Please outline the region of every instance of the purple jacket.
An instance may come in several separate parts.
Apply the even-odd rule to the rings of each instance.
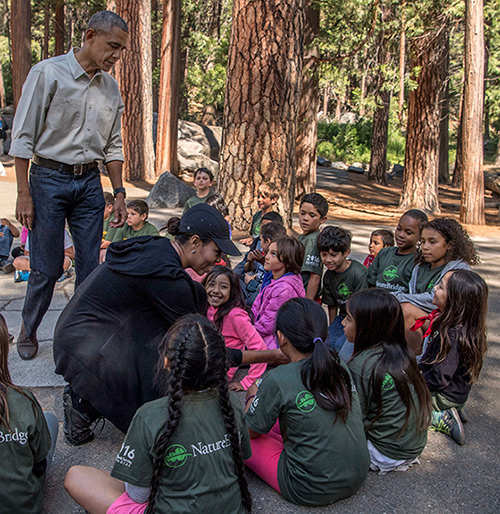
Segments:
[[[301,275],[286,275],[276,280],[272,280],[270,284],[262,290],[259,293],[253,304],[252,310],[255,320],[255,327],[259,333],[269,349],[273,349],[278,348],[277,340],[274,333],[277,313],[280,307],[289,299],[299,297],[305,297],[305,291]]]

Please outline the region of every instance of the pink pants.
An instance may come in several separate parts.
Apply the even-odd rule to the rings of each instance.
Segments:
[[[281,493],[278,482],[278,465],[279,459],[284,448],[283,441],[279,427],[279,422],[277,421],[268,434],[261,435],[260,437],[251,439],[252,458],[246,460],[245,464],[262,479],[280,493]]]
[[[108,508],[107,514],[143,514],[147,507],[148,503],[139,504],[133,501],[130,497],[126,491]]]

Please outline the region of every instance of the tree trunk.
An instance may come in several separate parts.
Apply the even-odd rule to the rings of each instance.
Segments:
[[[296,159],[295,198],[299,199],[304,195],[315,191],[316,185],[316,167],[317,119],[319,100],[319,78],[317,60],[319,56],[319,50],[317,46],[312,46],[314,40],[319,33],[319,10],[312,4],[308,4],[305,13],[305,31],[304,44],[305,48],[304,63],[302,78],[302,88],[299,105],[297,126]]]
[[[442,79],[445,85],[442,91],[442,96],[440,104],[441,113],[439,149],[439,173],[438,171],[439,182],[445,184],[449,184],[450,180],[449,167],[449,65],[450,61],[449,48],[449,33],[446,39],[445,49],[446,55],[444,61],[444,65],[442,69],[443,74]]]
[[[460,218],[463,223],[472,224],[485,224],[484,205],[483,145],[482,131],[483,115],[484,59],[484,43],[483,0],[466,0],[465,31],[465,50],[463,127],[462,147],[463,157],[463,173]]]
[[[250,226],[258,185],[271,180],[275,183],[280,194],[277,206],[287,226],[291,225],[294,197],[294,182],[296,155],[296,124],[300,94],[303,54],[303,35],[304,13],[302,0],[233,0],[233,21],[230,41],[223,127],[223,136],[218,183],[220,192],[228,204],[233,225],[238,230],[247,230]]]
[[[405,13],[404,11],[406,4],[405,0],[403,0],[402,5],[402,14],[401,21],[402,27],[400,35],[399,56],[399,85],[398,108],[398,116],[400,125],[403,125],[404,111],[405,89],[405,66],[406,44],[406,29],[405,25],[406,21]]]
[[[152,62],[151,66],[152,68],[152,73],[158,65],[159,53],[159,43],[158,14],[158,0],[151,0],[151,4],[152,26],[153,27],[152,34]],[[157,86],[153,84],[153,112],[158,112],[158,96],[159,94]]]
[[[56,0],[55,9],[55,22],[54,26],[55,46],[55,55],[62,55],[65,51],[65,27],[64,4],[64,0]]]
[[[2,108],[6,106],[5,90],[3,76],[3,72],[1,62],[0,63],[0,108]]]
[[[417,88],[409,93],[409,102],[403,188],[400,203],[400,209],[405,210],[415,207],[434,214],[439,213],[438,188],[440,111],[441,90],[443,86],[442,79],[442,70],[445,54],[444,50],[447,32],[444,26],[436,30],[430,31],[418,38],[413,39],[410,44],[411,55],[411,69],[418,67],[420,71],[417,80]]]
[[[11,24],[12,46],[12,74],[14,107],[16,108],[22,92],[22,87],[31,67],[31,8],[29,0],[11,0]]]
[[[387,153],[388,131],[389,120],[390,98],[391,96],[390,91],[383,90],[378,93],[377,102],[378,106],[374,113],[373,122],[371,144],[370,166],[368,178],[371,181],[375,181],[380,184],[387,185]]]
[[[325,85],[323,89],[323,105],[322,110],[324,117],[328,117],[329,94],[329,92],[328,85]]]
[[[208,35],[214,39],[219,40],[220,36],[220,30],[222,7],[222,0],[211,0],[210,18],[208,28]]]
[[[179,168],[177,154],[180,82],[180,28],[181,4],[180,0],[163,0],[163,26],[161,46],[161,66],[160,79],[158,124],[156,154],[156,177],[167,171],[179,177]]]
[[[462,83],[462,90],[460,99],[459,116],[459,123],[457,128],[457,132],[456,153],[453,174],[452,185],[456,187],[460,187],[462,182],[463,170],[462,147],[463,119],[464,93],[464,86]]]
[[[50,27],[50,17],[49,4],[49,0],[45,0],[43,5],[44,15],[44,34],[42,52],[42,58],[46,60],[49,56],[49,49]]]
[[[124,166],[125,179],[134,180],[154,179],[154,161],[152,123],[152,88],[151,65],[151,19],[150,0],[119,0],[116,5],[117,13],[129,24],[130,38],[129,46],[116,66],[116,76],[119,84],[125,107],[122,120],[123,145],[125,161]]]
[[[373,122],[371,144],[370,167],[368,179],[382,184],[387,186],[387,151],[389,120],[390,99],[391,97],[390,91],[385,90],[385,70],[391,60],[389,32],[384,25],[393,21],[394,13],[388,5],[382,8],[382,23],[381,32],[378,38],[379,46],[377,63],[378,73],[376,88],[376,101],[377,107],[374,113]]]

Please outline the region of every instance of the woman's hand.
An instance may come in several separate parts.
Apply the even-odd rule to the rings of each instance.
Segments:
[[[244,387],[241,384],[241,382],[233,382],[229,384],[229,390],[236,391],[245,391]]]

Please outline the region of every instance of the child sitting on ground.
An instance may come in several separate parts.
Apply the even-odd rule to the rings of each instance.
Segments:
[[[13,262],[16,272],[14,278],[15,283],[23,282],[28,280],[31,271],[29,253],[29,234],[24,247],[23,254],[15,258]],[[75,258],[75,252],[72,239],[67,229],[64,230],[64,250],[63,271],[59,281],[62,281],[70,277],[70,273],[74,258]]]
[[[466,420],[463,409],[469,395],[472,384],[478,380],[487,348],[486,329],[486,318],[488,307],[488,288],[484,280],[474,272],[466,270],[449,271],[436,286],[433,302],[439,310],[426,333],[425,349],[419,365],[424,379],[431,393],[433,411],[432,412],[431,430],[446,434],[459,444],[465,444],[465,435],[462,422]]]
[[[456,220],[449,218],[437,218],[423,225],[421,236],[421,245],[418,259],[411,276],[408,293],[395,293],[402,306],[405,319],[405,327],[408,329],[413,326],[416,320],[435,309],[432,301],[434,294],[434,288],[446,273],[452,270],[463,269],[470,269],[470,265],[478,264],[479,260],[473,243],[465,230]]]
[[[210,194],[210,189],[213,185],[214,177],[211,171],[203,167],[196,170],[194,174],[194,185],[196,189],[196,194],[190,197],[185,204],[183,211],[183,216],[187,210],[195,205],[206,202],[206,201]]]
[[[121,228],[117,229],[113,237],[113,242],[120,241],[142,236],[156,236],[160,234],[154,225],[147,221],[149,210],[148,204],[142,200],[133,200],[127,204],[127,220],[125,225]]]
[[[9,335],[4,317],[0,313],[0,484],[0,511],[5,514],[37,514],[42,512],[43,494],[43,484],[55,449],[58,430],[58,421],[53,413],[43,412],[34,395],[27,389],[16,386],[12,383],[8,367]]]
[[[101,245],[101,248],[106,248],[110,243],[116,229],[110,226],[110,221],[113,219],[115,198],[112,194],[108,192],[104,192],[105,206],[104,212],[103,235],[102,240],[104,244],[105,240],[108,244],[104,246]],[[109,233],[109,238],[107,237]]]
[[[305,256],[301,271],[301,275],[303,280],[307,298],[318,301],[321,294],[321,279],[323,270],[319,250],[317,246],[317,241],[319,234],[319,227],[326,219],[328,211],[328,203],[324,197],[317,193],[312,193],[304,196],[300,202],[299,215],[299,223],[302,233],[298,238],[305,248]]]
[[[251,321],[249,310],[241,293],[238,276],[234,272],[223,266],[216,266],[207,276],[204,282],[209,306],[207,316],[221,332],[225,339],[226,347],[231,348],[264,351],[267,347]],[[246,390],[263,374],[266,368],[266,364],[255,364],[250,367],[248,374],[239,382],[230,383],[230,389],[239,391]],[[235,366],[228,371],[228,380],[232,379],[237,370]]]
[[[394,236],[391,230],[384,229],[377,229],[371,233],[370,238],[369,246],[368,247],[369,251],[369,255],[365,259],[363,263],[365,267],[369,268],[373,261],[380,251],[381,249],[389,247],[394,246]]]
[[[65,489],[90,514],[202,512],[225,512],[233,514],[244,514],[251,511],[251,500],[243,468],[243,460],[251,456],[248,434],[242,420],[241,403],[234,393],[228,392],[226,350],[222,335],[204,316],[191,314],[181,318],[171,327],[160,347],[159,367],[170,370],[159,372],[164,384],[164,397],[145,404],[136,412],[110,474],[91,467],[77,466],[70,469],[65,480]]]
[[[304,246],[297,240],[291,237],[283,237],[271,243],[265,257],[264,268],[266,272],[261,288],[252,307],[256,328],[269,349],[274,349],[278,347],[275,331],[275,324],[277,312],[283,303],[292,298],[306,296],[300,272],[301,267],[304,257]]]
[[[371,462],[370,468],[382,474],[395,470],[404,472],[413,464],[418,462],[418,458],[424,449],[427,441],[427,428],[429,424],[431,407],[429,393],[414,358],[409,353],[405,339],[404,322],[401,308],[394,296],[383,290],[372,289],[356,293],[347,302],[347,315],[343,321],[346,336],[348,340],[354,342],[354,353],[348,365],[360,399]]]
[[[415,256],[417,249],[417,244],[420,239],[422,227],[428,220],[427,215],[423,212],[417,209],[412,209],[403,214],[399,220],[395,232],[396,247],[383,248],[376,257],[371,265],[368,269],[367,279],[369,286],[386,289],[392,292],[398,292],[407,293],[409,290],[409,283],[415,263]]]
[[[277,186],[272,182],[267,182],[258,186],[257,197],[257,203],[260,210],[253,216],[250,231],[251,237],[240,241],[242,244],[251,245],[255,238],[259,237],[263,218],[267,213],[274,212],[273,210],[279,198]]]
[[[14,238],[20,237],[20,233],[16,226],[11,223],[7,218],[2,218],[0,221],[0,268],[5,274],[12,273],[15,269],[12,263],[9,259],[9,256]]]
[[[327,226],[321,231],[317,243],[322,262],[327,269],[323,279],[323,303],[328,306],[329,318],[329,344],[347,362],[351,356],[353,347],[352,342],[347,343],[343,328],[342,322],[346,315],[346,304],[352,293],[368,288],[366,278],[367,270],[360,262],[347,258],[350,254],[351,238],[350,232],[339,227]]]
[[[280,223],[274,222],[263,224],[261,231],[259,239],[260,243],[255,250],[249,251],[245,257],[245,262],[241,282],[243,293],[246,299],[247,304],[251,306],[257,296],[263,281],[265,273],[264,264],[265,256],[271,243],[282,237],[286,236],[286,228]]]
[[[370,463],[358,396],[346,366],[325,343],[328,325],[325,313],[321,306],[311,300],[296,298],[284,303],[277,315],[275,329],[281,350],[292,361],[267,373],[254,396],[248,395],[245,419],[251,437],[252,457],[244,463],[287,500],[300,505],[315,506],[326,505],[354,494],[361,486],[368,472]]]

